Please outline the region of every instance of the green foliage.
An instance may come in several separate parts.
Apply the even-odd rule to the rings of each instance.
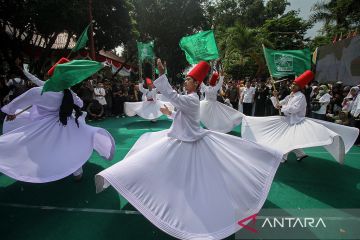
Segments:
[[[274,44],[275,49],[282,50],[288,50],[304,48],[305,35],[307,30],[311,27],[310,23],[303,20],[298,16],[298,12],[294,11],[290,11],[280,17],[268,20],[267,19],[265,23],[262,27],[262,30],[268,40]]]

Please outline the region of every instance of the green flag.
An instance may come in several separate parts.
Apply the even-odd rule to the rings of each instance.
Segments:
[[[75,52],[85,47],[87,43],[88,39],[88,34],[87,34],[89,26],[91,25],[89,24],[82,33],[78,39],[76,44],[74,48],[70,51]]]
[[[58,64],[55,69],[54,73],[50,79],[46,81],[44,86],[42,92],[52,91],[54,92],[58,92],[71,87],[81,82],[89,77],[104,67],[102,63],[94,61],[86,60],[74,60],[67,63],[62,64]]]
[[[148,43],[137,42],[138,53],[138,57],[141,62],[142,62],[147,59],[154,59],[154,42],[152,41]]]
[[[268,49],[264,47],[263,48],[266,62],[268,66],[270,73],[273,77],[282,77],[292,75],[298,76],[307,70],[311,70],[311,54],[309,49],[295,50],[278,50]]]
[[[179,44],[181,49],[185,52],[187,61],[191,64],[195,64],[201,61],[213,60],[219,58],[218,48],[217,47],[213,31],[209,30],[192,35],[181,39]]]

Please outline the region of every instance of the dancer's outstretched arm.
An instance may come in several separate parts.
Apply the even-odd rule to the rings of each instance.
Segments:
[[[26,77],[32,82],[36,85],[39,86],[44,86],[45,82],[46,81],[43,81],[38,78],[30,73],[24,69],[23,72]]]

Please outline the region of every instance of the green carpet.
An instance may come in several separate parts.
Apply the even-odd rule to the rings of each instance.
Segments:
[[[77,239],[97,240],[101,239],[146,240],[174,239],[155,227],[129,204],[111,187],[99,194],[95,194],[94,178],[95,174],[117,162],[123,158],[138,138],[144,133],[150,131],[157,131],[168,128],[171,122],[165,118],[160,119],[155,123],[136,118],[109,119],[97,122],[89,122],[93,125],[105,128],[114,136],[116,143],[116,152],[114,160],[110,162],[103,160],[97,153],[93,154],[90,160],[84,167],[84,177],[82,181],[77,183],[70,177],[55,182],[43,184],[32,184],[15,181],[0,173],[0,240],[25,239],[29,240],[44,239],[48,240]],[[290,154],[290,160],[286,163],[281,165],[277,173],[264,208],[296,209],[301,208],[360,208],[360,147],[353,147],[346,157],[345,165],[339,165],[324,149],[319,147],[305,150],[311,156],[300,163],[296,162],[295,157]],[[240,136],[240,127],[236,127],[231,134]],[[233,239],[236,237],[232,236],[227,239]]]

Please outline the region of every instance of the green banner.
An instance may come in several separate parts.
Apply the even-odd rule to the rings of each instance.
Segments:
[[[141,62],[143,62],[145,60],[150,59],[150,60],[154,59],[155,56],[154,51],[154,42],[152,41],[148,43],[137,42],[138,53],[138,57]]]
[[[94,61],[86,60],[74,60],[67,63],[62,64],[58,64],[55,69],[54,73],[50,79],[46,81],[42,91],[43,92],[51,91],[56,92],[62,91],[75,85],[86,79],[104,67],[102,63]]]
[[[76,44],[72,50],[70,51],[75,52],[85,47],[87,43],[88,39],[88,29],[90,25],[91,24],[89,24],[82,33],[78,39]]]
[[[191,64],[195,64],[200,61],[204,61],[213,60],[219,58],[218,48],[217,47],[213,31],[209,30],[192,35],[181,39],[179,44],[182,50],[185,52],[187,61]]]
[[[309,49],[295,50],[277,50],[269,49],[264,47],[263,49],[267,65],[272,76],[277,78],[278,77],[282,77],[292,75],[298,76],[307,70],[311,70],[311,54]]]

